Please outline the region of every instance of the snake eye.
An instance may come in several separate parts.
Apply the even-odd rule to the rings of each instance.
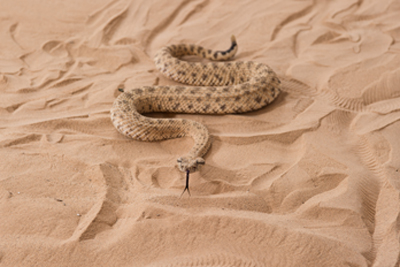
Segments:
[[[178,163],[181,163],[182,161],[181,157],[180,159],[179,157],[177,160]]]
[[[205,163],[205,161],[201,159],[202,160],[196,160],[196,163],[202,165],[206,164]]]

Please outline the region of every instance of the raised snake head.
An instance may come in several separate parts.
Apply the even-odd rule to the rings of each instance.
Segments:
[[[193,158],[184,156],[177,159],[178,165],[179,170],[186,173],[189,171],[190,174],[199,170],[201,166],[205,164],[205,160],[203,158],[197,157],[199,158]]]

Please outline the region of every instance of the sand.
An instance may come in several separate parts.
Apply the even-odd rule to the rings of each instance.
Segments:
[[[139,0],[55,1],[1,0],[0,8],[0,266],[344,266],[400,266],[400,6],[397,0],[369,1],[231,1],[183,0],[155,1]],[[193,119],[206,124],[214,140],[202,170],[191,176],[190,187],[192,195],[179,197],[185,185],[185,176],[175,167],[176,159],[190,150],[193,143],[190,137],[151,143],[130,140],[119,134],[111,123],[109,111],[120,87],[129,88],[145,85],[176,85],[157,71],[152,59],[161,46],[177,43],[192,43],[219,50],[228,49],[232,33],[236,35],[240,50],[234,60],[251,60],[265,63],[273,68],[282,80],[283,92],[271,105],[253,113],[234,115],[150,114],[155,117],[173,117]]]

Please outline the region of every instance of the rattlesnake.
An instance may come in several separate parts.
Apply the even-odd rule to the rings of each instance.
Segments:
[[[181,57],[187,55],[195,55],[215,61],[221,61],[231,59],[237,51],[237,45],[234,35],[231,39],[231,47],[225,51],[213,51],[197,45],[189,45],[185,44],[171,45],[163,48],[155,55],[155,63],[160,72],[174,80],[191,86],[144,86],[128,90],[118,96],[111,110],[111,120],[118,131],[128,137],[142,141],[156,141],[187,136],[191,136],[194,140],[194,145],[188,154],[177,159],[179,170],[186,173],[186,186],[182,194],[187,190],[189,194],[189,174],[198,170],[205,162],[203,157],[211,146],[211,140],[207,128],[199,122],[180,118],[168,119],[160,119],[145,117],[141,113],[160,112],[187,113],[216,114],[241,113],[257,110],[272,102],[280,92],[280,82],[276,75],[270,67],[264,64],[251,61],[225,62],[212,62],[206,63],[181,61]]]

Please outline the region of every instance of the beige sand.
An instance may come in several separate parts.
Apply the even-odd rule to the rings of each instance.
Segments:
[[[204,0],[144,1],[53,1],[1,0],[0,9],[0,266],[399,266],[400,256],[400,6],[397,0],[369,1],[208,1]],[[179,197],[185,185],[184,175],[175,166],[176,158],[190,150],[193,141],[189,138],[147,143],[129,140],[118,133],[110,121],[109,111],[121,85],[128,89],[139,85],[175,84],[156,71],[152,58],[163,45],[175,43],[195,43],[209,48],[227,49],[231,34],[235,34],[240,45],[236,60],[252,60],[269,64],[282,78],[284,91],[273,104],[259,111],[247,114],[219,116],[156,114],[150,116],[188,118],[202,122],[209,128],[214,140],[202,171],[191,176],[191,196]]]

